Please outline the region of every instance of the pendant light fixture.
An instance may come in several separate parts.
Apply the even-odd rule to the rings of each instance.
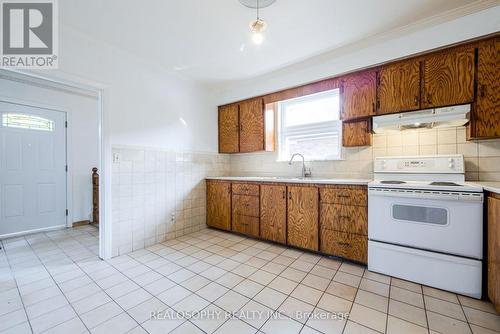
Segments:
[[[267,27],[267,23],[259,17],[259,0],[257,0],[257,4],[256,13],[257,15],[256,20],[250,22],[250,28],[252,32],[252,39],[254,43],[258,45],[262,43],[264,38],[263,33]]]
[[[249,25],[252,33],[252,39],[254,43],[258,45],[262,43],[264,39],[263,32],[267,29],[267,24],[264,20],[260,18],[260,9],[268,6],[275,2],[275,0],[239,0],[242,4],[248,7],[256,9],[256,20],[251,21]]]

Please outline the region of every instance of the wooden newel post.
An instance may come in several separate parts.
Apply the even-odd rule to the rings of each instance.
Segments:
[[[93,224],[99,224],[99,174],[97,173],[98,169],[94,167],[92,170],[92,175],[93,195],[93,214],[92,212],[93,218]]]

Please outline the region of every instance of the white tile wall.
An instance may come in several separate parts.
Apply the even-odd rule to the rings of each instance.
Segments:
[[[206,196],[204,178],[208,176],[222,176],[230,174],[229,156],[212,153],[183,152],[177,153],[153,149],[121,148],[115,147],[112,155],[118,154],[118,161],[113,163],[112,180],[112,211],[113,223],[112,248],[113,256],[124,254],[169,239],[199,230],[205,226]]]
[[[472,181],[500,181],[500,140],[466,141],[466,127],[456,127],[458,128],[413,130],[390,134],[373,136],[373,147],[349,148],[344,149],[344,160],[338,161],[309,162],[308,166],[312,167],[313,177],[358,178],[372,178],[373,168],[373,158],[380,156],[451,154],[464,154],[466,163],[466,179]],[[292,167],[285,162],[277,162],[277,152],[272,153],[240,154],[231,156],[231,175],[250,175],[263,176],[268,175],[295,176],[300,174],[301,162],[295,162]]]

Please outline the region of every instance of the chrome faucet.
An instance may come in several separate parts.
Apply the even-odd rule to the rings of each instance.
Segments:
[[[288,164],[291,165],[295,156],[300,156],[302,159],[302,178],[311,177],[312,174],[310,168],[306,168],[305,163],[305,159],[303,155],[299,153],[294,153],[291,157]]]

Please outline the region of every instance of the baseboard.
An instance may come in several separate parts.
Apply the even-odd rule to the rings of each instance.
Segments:
[[[27,235],[42,232],[47,232],[66,228],[66,225],[56,225],[58,226],[44,227],[46,228],[35,229],[19,232],[12,233],[0,235],[0,240]]]

